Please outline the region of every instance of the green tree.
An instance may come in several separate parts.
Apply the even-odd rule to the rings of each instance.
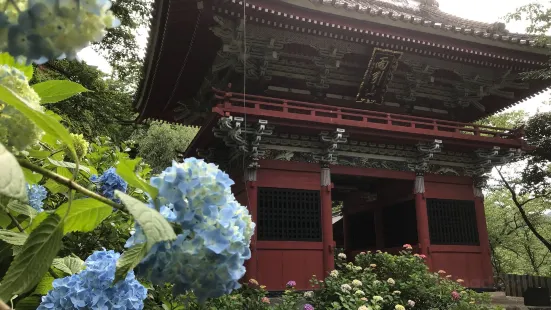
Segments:
[[[38,67],[32,82],[35,83],[58,79],[67,79],[80,84],[91,90],[58,103],[46,104],[47,108],[59,114],[63,119],[70,131],[83,134],[86,139],[91,140],[99,136],[109,136],[114,142],[121,142],[128,138],[135,128],[134,122],[135,116],[132,110],[132,94],[127,91],[123,82],[113,80],[108,78],[106,74],[84,63],[74,61],[61,60],[57,61],[51,61],[42,66]]]
[[[492,263],[497,274],[507,273],[545,275],[551,274],[551,265],[547,263],[551,256],[551,252],[536,239],[534,235],[528,228],[512,199],[509,191],[501,186],[489,191],[485,201],[486,218],[487,222],[492,255]],[[537,203],[532,203],[525,208],[531,222],[547,239],[551,238],[551,218],[544,213],[547,207],[545,202],[541,201]]]
[[[93,48],[108,61],[112,68],[113,79],[114,78],[125,83],[126,86],[132,89],[136,88],[141,75],[144,42],[141,42],[137,39],[147,31],[152,8],[153,0],[112,0],[112,5],[111,9],[121,22],[121,26],[113,29],[108,29],[107,34],[102,41],[94,44]]]
[[[147,130],[140,130],[135,133],[134,138],[138,146],[138,155],[144,159],[152,168],[154,173],[159,173],[172,163],[173,160],[177,160],[187,148],[198,132],[198,128],[194,127],[180,126],[157,122],[152,122]]]
[[[534,2],[527,5],[522,6],[506,16],[506,21],[523,21],[527,22],[526,33],[533,36],[538,44],[543,45],[550,43],[550,38],[548,34],[551,28],[551,9],[549,6],[549,1],[546,5],[540,2]],[[551,78],[551,62],[548,63],[548,67],[528,72],[523,73],[524,78],[543,79],[547,79]]]

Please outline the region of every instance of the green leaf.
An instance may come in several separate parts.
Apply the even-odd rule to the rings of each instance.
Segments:
[[[140,163],[141,159],[138,158],[133,160],[126,158],[120,158],[119,162],[116,167],[116,172],[130,185],[146,192],[154,199],[158,196],[158,189],[152,186],[147,182],[138,176],[135,172],[136,166]]]
[[[7,88],[0,84],[0,101],[12,106],[32,121],[45,132],[60,140],[66,144],[70,151],[73,159],[78,160],[74,147],[73,140],[69,132],[59,121],[48,115],[32,108],[20,97]]]
[[[62,258],[55,258],[52,263],[52,267],[56,268],[61,271],[69,275],[71,275],[73,274],[71,270],[68,266],[66,266]]]
[[[56,214],[52,214],[45,220],[30,234],[21,251],[14,259],[0,285],[0,300],[10,300],[15,295],[19,295],[27,292],[36,285],[47,271],[60,248],[62,243],[63,233],[63,223],[60,217]]]
[[[77,83],[67,80],[50,80],[41,83],[35,84],[32,86],[35,91],[41,98],[41,104],[52,103],[56,103],[62,101],[80,93],[84,92],[88,92],[89,90]]]
[[[159,242],[175,240],[176,236],[173,229],[168,221],[157,210],[150,208],[142,202],[134,198],[119,191],[115,191],[116,196],[118,196],[139,225],[140,225],[145,235],[147,242],[147,252],[155,244]]]
[[[50,156],[51,152],[47,151],[35,150],[28,150],[29,156],[35,158],[40,159],[44,159]]]
[[[21,201],[27,202],[28,200],[24,174],[15,157],[0,143],[0,194],[8,197],[17,199]]]
[[[52,266],[68,274],[68,275],[72,275],[77,273],[85,269],[85,262],[80,259],[81,258],[68,256],[68,257],[54,259]]]
[[[41,302],[41,297],[37,296],[29,296],[17,302],[15,309],[20,310],[35,310],[37,309]]]
[[[115,278],[114,283],[126,278],[127,273],[134,269],[141,261],[147,253],[147,245],[144,243],[140,244],[137,244],[125,251],[117,261],[116,266]]]
[[[36,287],[33,293],[33,295],[46,295],[52,288],[53,290],[53,282],[55,278],[49,273],[47,271]]]
[[[41,212],[34,218],[30,225],[26,230],[27,233],[29,233],[37,228],[49,215],[49,213],[45,212]]]
[[[13,67],[23,72],[27,80],[31,80],[33,76],[33,69],[32,65],[24,65],[16,61],[14,57],[12,56],[7,52],[3,53],[0,53],[0,65],[7,65],[11,67]]]
[[[13,247],[12,245],[12,250],[13,256],[17,256],[21,251],[23,247],[24,246],[18,246],[14,245]]]
[[[28,169],[24,168],[22,168],[25,178],[28,184],[35,184],[39,183],[42,179],[43,177],[41,174],[35,173]]]
[[[112,213],[113,209],[112,207],[105,204],[92,198],[73,200],[70,210],[64,222],[64,234],[76,231],[85,232],[89,232],[93,230]],[[62,217],[66,214],[69,204],[64,202],[55,212],[55,213]]]
[[[35,217],[37,215],[37,211],[28,205],[20,202],[16,200],[12,200],[7,204],[6,208],[11,211],[16,212],[16,213],[25,215],[31,218]]]
[[[48,161],[53,165],[58,167],[62,167],[70,169],[76,169],[76,164],[71,162],[60,161],[51,159],[52,158],[48,158]],[[91,172],[89,168],[81,165],[79,165],[79,170],[81,170],[87,173],[88,174],[92,173]]]
[[[7,213],[8,211],[0,208],[0,227],[7,227],[11,224],[12,220],[8,214]]]
[[[12,245],[23,245],[27,239],[28,235],[24,233],[19,232],[15,232],[8,230],[0,229],[0,240],[4,240],[3,241]]]

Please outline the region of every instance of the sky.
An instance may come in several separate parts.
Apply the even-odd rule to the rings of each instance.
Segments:
[[[499,21],[503,21],[503,17],[508,13],[513,12],[517,7],[534,2],[543,2],[543,0],[442,0],[438,0],[440,5],[440,10],[460,17],[478,21],[491,23]],[[525,110],[530,116],[539,111],[547,111],[551,110],[551,105],[542,104],[549,99],[551,92],[549,91],[521,103],[506,111],[517,110]],[[101,71],[110,72],[110,67],[107,61],[90,48],[87,48],[79,53],[80,58],[89,64],[98,67]],[[525,32],[526,22],[514,22],[507,24],[507,29],[512,32],[517,32],[521,33]],[[145,51],[146,41],[146,35],[139,35],[143,40],[140,44]]]

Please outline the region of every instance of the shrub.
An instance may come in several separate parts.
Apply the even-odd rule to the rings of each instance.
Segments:
[[[409,309],[413,308],[422,310],[469,309],[474,310],[493,309],[489,304],[489,296],[485,294],[479,294],[461,286],[462,279],[453,280],[442,271],[432,274],[425,265],[423,256],[411,253],[411,245],[404,245],[405,250],[398,255],[393,255],[379,251],[375,253],[363,252],[356,256],[354,262],[346,262],[346,255],[338,255],[336,263],[337,267],[324,281],[312,278],[312,285],[317,288],[313,293],[305,296],[307,302],[317,309],[399,310]]]

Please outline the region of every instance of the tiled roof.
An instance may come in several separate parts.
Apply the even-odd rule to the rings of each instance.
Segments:
[[[397,21],[409,22],[414,24],[451,31],[460,32],[465,34],[517,44],[536,46],[537,43],[534,37],[529,35],[509,33],[506,29],[504,23],[487,23],[461,18],[451,14],[440,11],[437,0],[308,0],[315,4],[329,5],[346,10],[377,16],[384,16]]]

